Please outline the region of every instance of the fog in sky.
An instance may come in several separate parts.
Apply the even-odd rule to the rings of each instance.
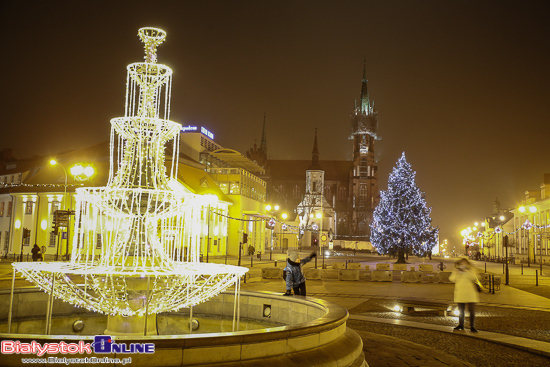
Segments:
[[[165,29],[168,38],[158,49],[159,62],[174,69],[171,119],[180,123],[206,126],[221,145],[244,152],[260,139],[264,113],[266,117],[268,152],[271,159],[310,159],[314,130],[317,126],[321,159],[347,160],[352,152],[350,115],[359,96],[365,59],[370,97],[379,113],[379,133],[382,139],[376,143],[380,188],[385,190],[389,173],[403,150],[417,174],[417,182],[432,209],[433,224],[440,227],[441,238],[459,245],[459,230],[490,214],[496,196],[504,209],[518,206],[526,189],[538,189],[545,173],[550,173],[549,146],[550,24],[550,4],[546,1],[439,1],[391,0],[367,1],[121,1],[0,1],[0,25],[2,33],[1,148],[12,147],[17,158],[45,155],[90,146],[109,138],[110,119],[124,114],[126,65],[143,60],[143,48],[136,31],[145,25]]]

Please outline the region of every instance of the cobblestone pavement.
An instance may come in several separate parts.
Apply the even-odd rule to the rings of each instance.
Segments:
[[[476,305],[476,319],[475,324],[477,329],[543,341],[550,342],[550,313],[541,311]],[[414,321],[428,324],[441,325],[445,325],[452,327],[456,326],[457,317],[439,316],[431,310],[420,310],[411,315],[393,312],[391,309],[395,303],[393,300],[372,298],[354,308],[349,310],[350,314],[356,314],[387,319]],[[468,313],[467,312],[465,324],[469,325]]]
[[[436,367],[449,366],[475,366],[443,351],[443,352],[430,347],[426,347],[413,342],[390,336],[384,335],[378,331],[372,331],[376,329],[376,325],[369,325],[366,323],[358,323],[354,326],[349,324],[359,335],[362,339],[364,344],[364,350],[366,358],[370,367],[418,366],[432,366]]]
[[[461,335],[447,334],[435,331],[390,325],[371,322],[348,320],[348,326],[357,331],[363,340],[366,359],[370,367],[392,366],[396,367],[431,366],[435,367],[454,366],[505,367],[546,367],[550,365],[550,359],[539,355],[478,339],[469,338]]]

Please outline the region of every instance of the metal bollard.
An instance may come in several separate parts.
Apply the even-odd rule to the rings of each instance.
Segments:
[[[251,265],[249,266],[253,267],[253,254],[251,257]]]
[[[523,276],[523,263],[521,263],[521,273]]]
[[[505,265],[503,262],[503,274],[505,274]]]
[[[274,261],[274,266],[277,267],[277,260]]]
[[[536,284],[534,285],[538,286],[538,270],[536,270]]]
[[[487,264],[485,261],[485,273],[487,273]]]

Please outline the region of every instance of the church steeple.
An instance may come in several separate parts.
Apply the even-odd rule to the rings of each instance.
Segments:
[[[368,81],[366,78],[366,59],[364,59],[364,69],[362,82],[361,97],[361,112],[365,114],[369,114],[370,110],[370,104],[368,91],[368,87],[367,85]]]
[[[315,128],[315,134],[313,147],[312,154],[312,162],[308,170],[322,170],[319,164],[319,152],[317,138],[317,128]]]
[[[267,151],[266,132],[266,116],[264,111],[264,118],[263,125],[262,136],[261,140],[260,149],[261,153],[265,155],[267,159]]]

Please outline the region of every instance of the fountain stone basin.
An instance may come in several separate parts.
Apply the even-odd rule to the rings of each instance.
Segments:
[[[134,335],[114,336],[115,343],[154,343],[156,351],[152,354],[105,354],[101,353],[83,354],[47,354],[42,357],[75,358],[131,358],[131,366],[157,366],[161,367],[214,365],[219,366],[285,366],[367,366],[362,349],[362,342],[358,334],[345,326],[349,314],[343,307],[321,300],[308,297],[287,297],[268,292],[240,292],[240,317],[244,320],[253,320],[281,325],[259,329],[228,332],[138,336]],[[10,293],[3,291],[0,295],[0,340],[11,340],[23,343],[57,343],[61,341],[68,343],[93,343],[94,337],[90,335],[50,335],[14,333],[7,334],[7,323]],[[17,290],[14,297],[13,321],[30,317],[45,317],[47,294],[27,290]],[[193,308],[193,316],[212,315],[225,319],[233,317],[235,293],[227,291],[208,301]],[[83,314],[81,310],[56,299],[54,303],[54,319],[66,318],[68,327]],[[35,354],[3,354],[0,365],[23,366],[22,358],[35,358]],[[170,330],[171,319],[159,316],[159,330]],[[89,317],[82,332],[94,321],[95,317]],[[185,321],[185,313],[187,309],[177,314]]]

